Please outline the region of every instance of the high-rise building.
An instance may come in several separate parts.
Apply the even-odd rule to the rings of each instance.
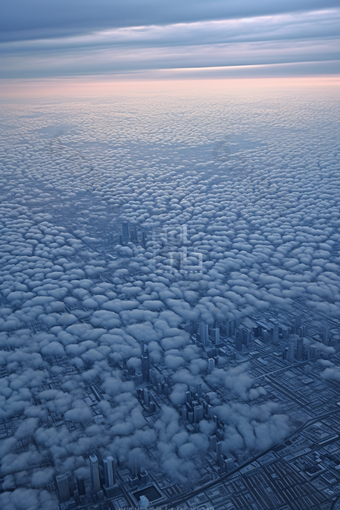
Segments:
[[[285,326],[282,326],[281,329],[282,337],[285,339],[287,339],[289,335],[289,328]]]
[[[98,492],[100,489],[100,479],[99,470],[98,459],[96,455],[92,455],[89,457],[90,463],[91,479],[92,483],[92,487],[94,492]]]
[[[292,339],[289,340],[287,355],[287,359],[290,363],[294,362],[294,340]]]
[[[303,359],[303,337],[299,337],[297,341],[297,353],[296,357],[298,361],[304,360]]]
[[[216,436],[218,440],[219,441],[223,441],[224,436],[224,432],[222,428],[217,428],[216,432]]]
[[[214,358],[209,358],[208,363],[208,373],[211,374],[215,367],[215,362]]]
[[[209,328],[208,324],[204,323],[201,323],[200,326],[200,338],[202,343],[205,348],[208,347],[209,341]]]
[[[147,471],[143,468],[142,468],[140,472],[140,480],[142,485],[144,485],[148,483],[149,479],[149,475]]]
[[[143,393],[143,397],[144,403],[147,407],[149,405],[150,401],[150,394],[148,389],[146,388],[144,388]]]
[[[128,477],[128,482],[130,489],[133,489],[137,488],[139,483],[139,479],[137,475],[135,476],[133,475]]]
[[[158,385],[157,384],[156,371],[154,369],[150,369],[149,371],[149,375],[150,383],[154,386]]]
[[[67,502],[70,498],[69,480],[67,474],[61,474],[56,476],[56,481],[60,503],[62,503]]]
[[[238,328],[236,329],[235,330],[235,346],[238,351],[242,352],[242,337],[241,332]]]
[[[220,332],[220,328],[219,327],[215,327],[214,330],[214,337],[215,345],[218,346],[221,344]]]
[[[84,478],[80,475],[76,477],[77,481],[77,485],[80,497],[81,496],[86,494]]]
[[[227,473],[228,472],[232,471],[234,469],[234,465],[235,463],[233,458],[229,457],[228,456],[225,460],[225,465]]]
[[[236,320],[232,319],[228,321],[229,336],[231,337],[234,336],[235,332],[235,321]]]
[[[203,405],[201,404],[197,405],[195,405],[193,411],[194,409],[194,423],[199,423],[202,419],[203,421],[204,414]]]
[[[308,350],[308,359],[316,359],[317,355],[317,353],[315,345],[311,345]]]
[[[146,347],[144,347],[144,351],[142,355],[142,361],[141,363],[143,382],[149,382],[150,378],[149,374],[150,368],[150,362],[148,348]]]
[[[66,474],[68,477],[69,485],[70,495],[72,498],[75,489],[74,478],[73,474],[71,472],[67,472]]]
[[[104,472],[105,486],[107,488],[113,487],[112,486],[114,485],[115,481],[114,464],[114,460],[112,456],[109,456],[103,459]]]
[[[295,332],[297,333],[301,325],[302,321],[302,319],[300,315],[295,317],[294,326]]]
[[[306,336],[306,329],[305,325],[301,325],[298,330],[299,337],[303,337]]]
[[[218,458],[222,453],[222,442],[220,441],[219,440],[216,444],[216,452]]]
[[[209,450],[214,452],[216,451],[216,447],[217,441],[216,435],[211,435],[209,439]]]
[[[131,478],[133,478],[138,477],[139,469],[140,467],[138,455],[137,456],[136,452],[132,451],[129,455],[129,469],[131,474]]]
[[[248,329],[246,329],[244,333],[244,344],[247,346],[245,347],[250,347],[252,342],[252,330]]]
[[[272,336],[272,342],[275,346],[276,345],[279,343],[279,328],[278,324],[276,324],[273,329]]]

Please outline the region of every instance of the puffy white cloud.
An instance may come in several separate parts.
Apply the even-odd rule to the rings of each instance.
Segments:
[[[207,360],[184,327],[189,321],[221,322],[274,306],[288,309],[298,297],[306,300],[311,309],[336,318],[339,314],[339,190],[335,170],[338,160],[330,139],[321,142],[315,133],[307,142],[301,130],[279,129],[281,121],[292,127],[287,104],[282,111],[283,117],[264,123],[262,114],[249,122],[247,104],[219,110],[207,95],[204,102],[183,102],[181,114],[174,107],[172,121],[168,116],[168,107],[156,98],[145,98],[144,106],[130,98],[125,101],[135,109],[137,122],[132,123],[123,115],[125,106],[115,103],[115,113],[105,109],[102,129],[94,122],[87,105],[73,105],[79,131],[59,137],[65,147],[60,154],[42,147],[35,118],[26,116],[21,128],[22,137],[11,140],[18,152],[7,151],[4,165],[0,169],[1,199],[0,212],[0,347],[0,363],[7,371],[0,384],[0,417],[4,419],[20,416],[12,436],[0,444],[1,459],[6,473],[5,492],[0,495],[0,508],[19,508],[20,497],[34,508],[50,508],[43,487],[55,474],[69,469],[88,476],[86,458],[90,450],[114,454],[123,464],[144,452],[143,462],[152,464],[177,481],[191,481],[207,447],[207,438],[217,426],[210,418],[200,421],[199,432],[188,433],[175,408],[184,404],[187,390],[195,390],[199,382],[222,425],[224,452],[238,448],[260,450],[286,437],[290,425],[277,406],[266,401],[265,388],[256,385],[245,365],[231,367],[225,359],[207,376]],[[144,418],[132,374],[141,369],[141,340],[147,345],[157,381],[170,385],[170,403],[156,412],[154,426]],[[232,143],[238,144],[247,129],[249,150],[230,144],[230,158],[224,162],[211,156],[214,144],[225,136],[221,129],[233,118]],[[146,245],[117,246],[120,221],[127,220],[148,234]],[[103,142],[97,151],[93,143],[80,164],[72,165],[66,162],[69,144],[90,143],[97,134]],[[16,482],[16,468],[30,472],[32,491],[10,492]],[[319,363],[322,377],[338,379],[338,367],[324,359]],[[40,449],[17,453],[19,441],[33,438]],[[334,354],[333,347],[307,340],[326,357]],[[90,385],[95,385],[103,397],[100,402],[91,397]],[[289,99],[294,106],[294,124],[299,116],[299,103]],[[46,115],[60,115],[51,104]],[[53,462],[41,472],[39,462],[47,462]],[[111,139],[112,128],[116,131],[114,148]],[[263,135],[266,147],[257,141]],[[323,162],[322,173],[315,162]],[[28,131],[30,141],[23,146]],[[223,391],[225,402],[216,390]],[[307,143],[305,155],[300,148]],[[191,264],[190,274],[184,267]]]

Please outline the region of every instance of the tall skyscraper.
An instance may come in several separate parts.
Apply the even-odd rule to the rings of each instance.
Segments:
[[[201,323],[200,326],[200,336],[201,342],[202,342],[204,347],[207,347],[209,342],[209,328],[208,324],[204,323]]]
[[[303,337],[299,337],[297,341],[297,356],[296,356],[298,361],[304,360],[303,359]]]
[[[208,363],[208,373],[211,374],[215,367],[215,362],[214,358],[209,358]]]
[[[85,488],[85,484],[83,476],[80,475],[76,477],[77,481],[77,485],[80,497],[82,495],[85,495],[86,491]]]
[[[132,451],[129,455],[129,469],[131,474],[131,478],[134,479],[137,477],[138,477],[139,467],[139,461],[138,457],[136,453]]]
[[[142,372],[143,382],[149,382],[150,361],[149,356],[148,347],[144,347],[144,353],[143,351],[141,366],[142,364]]]
[[[100,481],[99,470],[98,459],[96,455],[92,455],[89,457],[90,463],[91,479],[92,483],[92,487],[94,492],[98,492],[100,489]]]
[[[109,457],[104,458],[103,462],[104,470],[105,487],[108,488],[112,487],[114,485],[115,481],[114,464],[114,460],[112,456],[107,456]]]
[[[147,405],[148,406],[150,402],[150,394],[148,389],[146,388],[144,388],[143,393],[143,398],[145,405]]]
[[[236,320],[232,319],[228,321],[229,329],[229,336],[234,336],[235,332],[235,321]]]
[[[279,343],[279,326],[276,324],[273,329],[272,336],[272,342],[275,346],[276,345]]]
[[[56,481],[60,503],[62,503],[67,502],[70,498],[69,482],[68,475],[66,474],[61,474],[56,476]]]
[[[194,421],[195,423],[199,423],[203,418],[204,414],[203,405],[201,404],[197,405],[195,405],[193,410],[194,412]]]
[[[306,329],[305,325],[301,325],[299,328],[298,332],[299,336],[299,337],[303,337],[306,336]]]
[[[234,468],[234,459],[230,457],[229,457],[225,459],[225,463],[226,471],[229,472],[233,470]]]
[[[216,435],[211,435],[209,439],[209,450],[214,452],[216,451],[216,447],[217,441]]]
[[[289,340],[287,355],[287,359],[290,363],[294,362],[294,340],[292,339]]]
[[[302,323],[302,319],[300,315],[298,316],[296,316],[295,319],[294,323],[295,333],[297,333]]]
[[[69,485],[70,495],[72,498],[75,489],[74,480],[73,474],[71,472],[67,472],[66,474],[68,477]]]
[[[250,347],[252,342],[252,330],[248,329],[246,329],[244,333],[244,341],[243,343],[248,347]]]
[[[140,472],[140,480],[142,485],[144,485],[148,483],[149,479],[149,475],[147,471],[143,468],[142,468]]]
[[[216,452],[218,458],[222,453],[222,442],[220,441],[219,440],[216,444]]]
[[[235,346],[238,351],[242,352],[242,337],[241,332],[239,328],[236,328],[235,331]]]
[[[220,337],[220,329],[219,327],[215,327],[214,330],[214,335],[215,345],[218,346],[219,346],[221,342]]]

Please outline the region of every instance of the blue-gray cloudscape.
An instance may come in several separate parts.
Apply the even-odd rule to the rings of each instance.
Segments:
[[[255,3],[225,1],[181,3],[176,1],[169,4],[150,0],[142,3],[131,0],[123,3],[101,1],[97,2],[51,2],[47,4],[38,0],[28,3],[18,0],[10,3],[6,0],[3,5],[0,25],[1,41],[0,78],[20,78],[83,75],[135,73],[189,69],[235,73],[270,74],[282,74],[332,74],[340,72],[340,22],[340,11],[335,1],[266,2],[262,1]]]

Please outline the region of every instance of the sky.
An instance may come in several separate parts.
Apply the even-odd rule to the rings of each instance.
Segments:
[[[83,1],[75,0],[45,1],[3,0],[0,9],[0,79],[13,79],[94,76],[109,76],[129,78],[214,77],[319,76],[340,74],[340,7],[336,0],[301,0],[297,1],[269,0],[250,1],[222,0],[205,1],[197,0],[167,2],[154,0],[119,2],[115,0]]]

